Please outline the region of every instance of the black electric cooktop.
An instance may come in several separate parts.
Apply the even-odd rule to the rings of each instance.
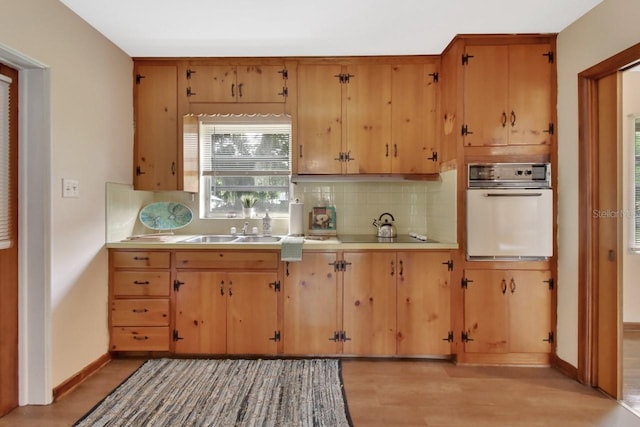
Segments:
[[[399,235],[393,238],[380,238],[375,235],[361,234],[341,234],[337,236],[339,241],[343,243],[439,243],[436,241],[431,239],[427,239],[426,241],[415,238],[408,235]]]

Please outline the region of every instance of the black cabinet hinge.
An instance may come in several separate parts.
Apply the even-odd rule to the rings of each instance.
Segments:
[[[192,75],[196,73],[196,71],[189,69],[187,69],[186,72],[186,76],[187,80],[190,80]]]
[[[173,283],[173,287],[174,291],[179,291],[180,286],[184,284],[184,282],[181,282],[176,279]]]
[[[284,97],[288,97],[288,89],[287,87],[283,87],[282,90],[282,92],[278,93],[278,95]]]
[[[554,341],[554,336],[553,332],[549,332],[548,335],[549,336],[545,339],[543,339],[543,341],[551,343],[555,342]]]
[[[146,76],[140,74],[136,74],[135,79],[136,84],[139,85],[141,83],[141,79],[145,78]]]
[[[462,55],[462,65],[468,65],[469,61],[469,58],[473,58],[474,56],[466,53]]]
[[[351,338],[347,336],[346,331],[334,331],[334,332],[333,336],[328,339],[335,342],[341,341],[343,342],[346,341],[351,340]]]
[[[272,289],[276,292],[279,292],[281,289],[281,285],[280,281],[277,281],[269,283],[269,287],[274,288]]]
[[[541,55],[546,56],[548,57],[548,62],[551,64],[555,63],[554,62],[554,52],[552,51],[550,51]]]
[[[549,123],[548,128],[545,130],[542,131],[548,133],[551,135],[555,134],[554,133],[554,125],[553,123]]]
[[[274,331],[274,336],[268,339],[271,340],[275,342],[279,342],[281,339],[281,332],[279,331]]]
[[[354,75],[341,73],[342,74],[340,74],[333,76],[338,78],[340,84],[346,84],[350,83],[350,79],[351,77],[355,77]]]
[[[468,125],[462,125],[461,130],[461,134],[462,136],[466,136],[474,133],[468,130]]]
[[[432,160],[430,161],[437,162],[438,160],[438,155],[437,151],[432,151],[432,156],[427,158],[427,160]]]
[[[465,289],[467,288],[469,283],[473,283],[473,280],[470,280],[466,278],[462,278],[461,281],[461,286],[464,290]]]
[[[449,271],[453,271],[453,260],[449,260],[447,261],[442,263],[443,265],[447,265],[448,272]]]
[[[285,69],[278,71],[282,76],[283,81],[288,79],[288,70],[286,69]]]
[[[548,284],[549,290],[553,290],[555,285],[555,282],[553,278],[550,278],[550,279],[543,281],[543,282]]]
[[[173,331],[172,337],[173,341],[183,340],[184,338],[179,336],[178,332],[175,328]]]
[[[136,175],[139,176],[144,174],[146,173],[142,171],[140,167],[141,166],[136,166]]]
[[[442,339],[444,341],[453,342],[454,338],[454,334],[453,331],[449,331],[447,337]]]
[[[465,343],[467,342],[474,341],[474,339],[469,338],[469,334],[468,333],[463,331],[461,334],[461,341]]]
[[[186,96],[188,97],[196,95],[196,93],[192,91],[191,87],[187,87],[186,92]]]
[[[432,77],[433,81],[433,82],[437,83],[439,80],[439,73],[437,72],[432,73],[428,74],[428,76]]]

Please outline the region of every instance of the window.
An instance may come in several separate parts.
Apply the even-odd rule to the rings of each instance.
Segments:
[[[201,117],[199,121],[200,155],[200,182],[201,212],[206,217],[241,217],[243,210],[243,200],[256,200],[252,207],[261,217],[268,208],[271,216],[283,216],[288,214],[288,205],[290,190],[291,158],[291,126],[290,117],[282,115],[214,115]]]
[[[0,249],[10,248],[12,244],[11,240],[12,236],[11,211],[10,165],[9,114],[10,114],[9,105],[10,93],[9,89],[12,80],[4,75],[0,75]]]

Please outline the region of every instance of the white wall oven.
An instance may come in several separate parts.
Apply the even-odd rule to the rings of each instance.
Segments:
[[[551,184],[551,171],[549,163],[468,163],[468,183],[466,193],[466,255],[468,260],[543,260],[553,255],[553,198]]]

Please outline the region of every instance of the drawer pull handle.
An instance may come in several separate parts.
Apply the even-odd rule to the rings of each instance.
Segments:
[[[141,341],[148,340],[148,336],[133,336],[133,339],[136,340]]]
[[[133,282],[136,285],[149,285],[150,282],[148,281],[137,281],[137,280]]]
[[[146,309],[133,309],[132,311],[135,313],[144,313],[148,312],[148,309],[144,308]]]
[[[133,259],[137,261],[148,261],[149,259],[149,257],[141,257],[135,256]]]

